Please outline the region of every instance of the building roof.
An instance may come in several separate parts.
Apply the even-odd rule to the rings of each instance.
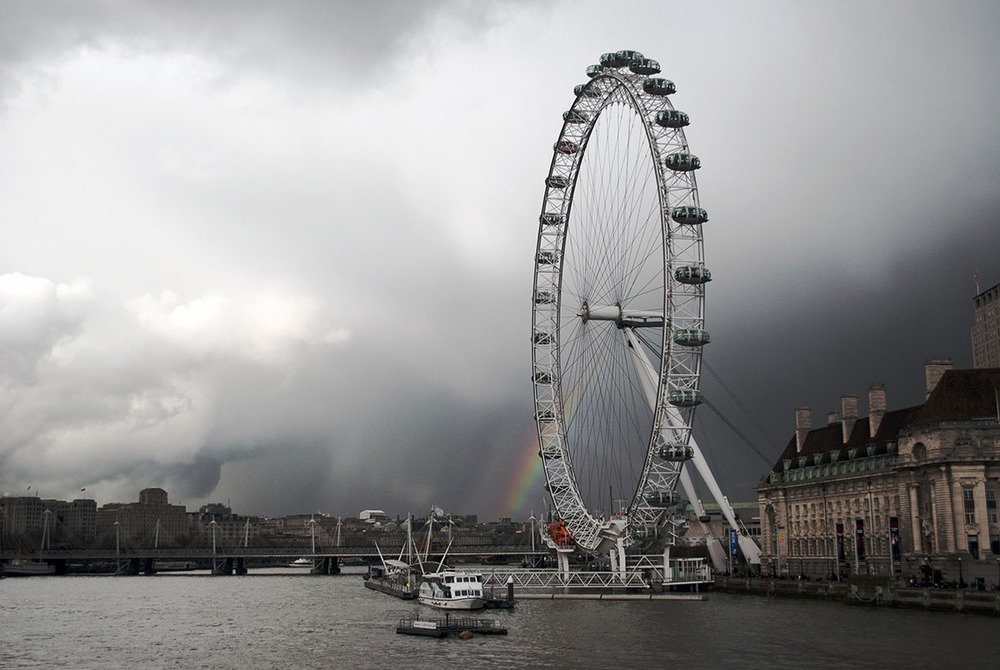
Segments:
[[[794,433],[771,470],[778,473],[784,470],[783,462],[791,459],[793,468],[799,467],[799,459],[806,458],[809,466],[833,458],[847,458],[849,450],[875,445],[874,455],[890,454],[890,443],[895,443],[903,430],[947,421],[966,421],[980,419],[998,418],[998,401],[1000,390],[1000,368],[947,370],[923,405],[898,410],[886,411],[874,439],[870,435],[870,417],[857,418],[847,440],[843,441],[842,420],[811,430],[806,435],[801,452],[797,450],[797,442]]]
[[[914,419],[915,425],[935,423],[946,421],[965,421],[979,419],[998,418],[998,393],[1000,393],[1000,367],[962,370],[950,370],[945,373]]]

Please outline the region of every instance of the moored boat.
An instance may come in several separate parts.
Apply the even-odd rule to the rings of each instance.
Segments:
[[[3,572],[5,576],[13,577],[18,576],[35,576],[54,575],[56,570],[54,566],[43,561],[39,561],[19,559],[13,559],[3,567]]]
[[[392,559],[386,559],[383,563],[383,568],[373,566],[365,576],[365,587],[403,599],[413,599],[417,597],[419,576],[412,566],[404,561]]]
[[[481,573],[451,570],[443,570],[438,572],[425,574],[420,585],[418,596],[418,602],[440,609],[453,610],[473,610],[484,609],[486,600],[483,589],[483,579]]]

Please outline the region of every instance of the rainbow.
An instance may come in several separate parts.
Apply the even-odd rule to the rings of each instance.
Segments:
[[[530,513],[534,512],[538,516],[542,510],[538,509],[531,509],[530,502],[533,498],[541,503],[541,497],[545,495],[543,465],[542,460],[538,454],[538,446],[537,435],[532,433],[519,450],[515,468],[510,485],[506,490],[508,494],[503,506],[508,518],[521,520],[526,519]]]
[[[510,486],[505,489],[509,492],[503,508],[507,511],[506,516],[512,519],[524,519],[533,511],[538,517],[542,510],[530,509],[529,502],[534,495],[540,494],[543,499],[547,498],[544,487],[545,481],[543,463],[538,453],[539,449],[537,433],[533,432],[519,450],[519,454]],[[567,426],[572,425],[574,419],[594,375],[590,374],[584,383],[578,383],[567,399],[564,417]]]

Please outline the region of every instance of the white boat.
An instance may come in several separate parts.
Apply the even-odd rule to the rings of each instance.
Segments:
[[[3,567],[3,573],[7,576],[11,577],[18,576],[34,576],[51,575],[55,574],[55,566],[42,561],[36,561],[20,559],[13,559]]]
[[[478,573],[452,570],[445,570],[428,574],[423,575],[418,594],[418,602],[440,609],[469,610],[476,610],[485,608],[485,599],[482,574]]]
[[[314,568],[314,563],[312,559],[307,557],[300,557],[289,564],[289,567],[300,568]]]

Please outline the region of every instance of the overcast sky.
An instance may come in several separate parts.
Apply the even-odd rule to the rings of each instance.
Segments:
[[[372,506],[400,516],[440,506],[449,512],[521,518],[544,509],[529,382],[532,261],[544,179],[573,87],[603,52],[629,48],[656,59],[678,90],[673,103],[693,118],[686,137],[704,165],[698,176],[705,226],[710,344],[703,387],[711,402],[772,461],[794,431],[794,406],[810,405],[817,427],[847,392],[865,397],[870,382],[885,382],[890,410],[922,401],[924,359],[943,356],[969,368],[974,271],[985,289],[1000,282],[1000,9],[996,2],[417,2],[49,2],[8,0],[0,4],[0,494],[132,502],[143,487],[161,486],[189,510],[214,500],[247,514],[323,513],[350,516]],[[731,500],[747,500],[768,465],[708,408],[700,409],[695,433]]]

